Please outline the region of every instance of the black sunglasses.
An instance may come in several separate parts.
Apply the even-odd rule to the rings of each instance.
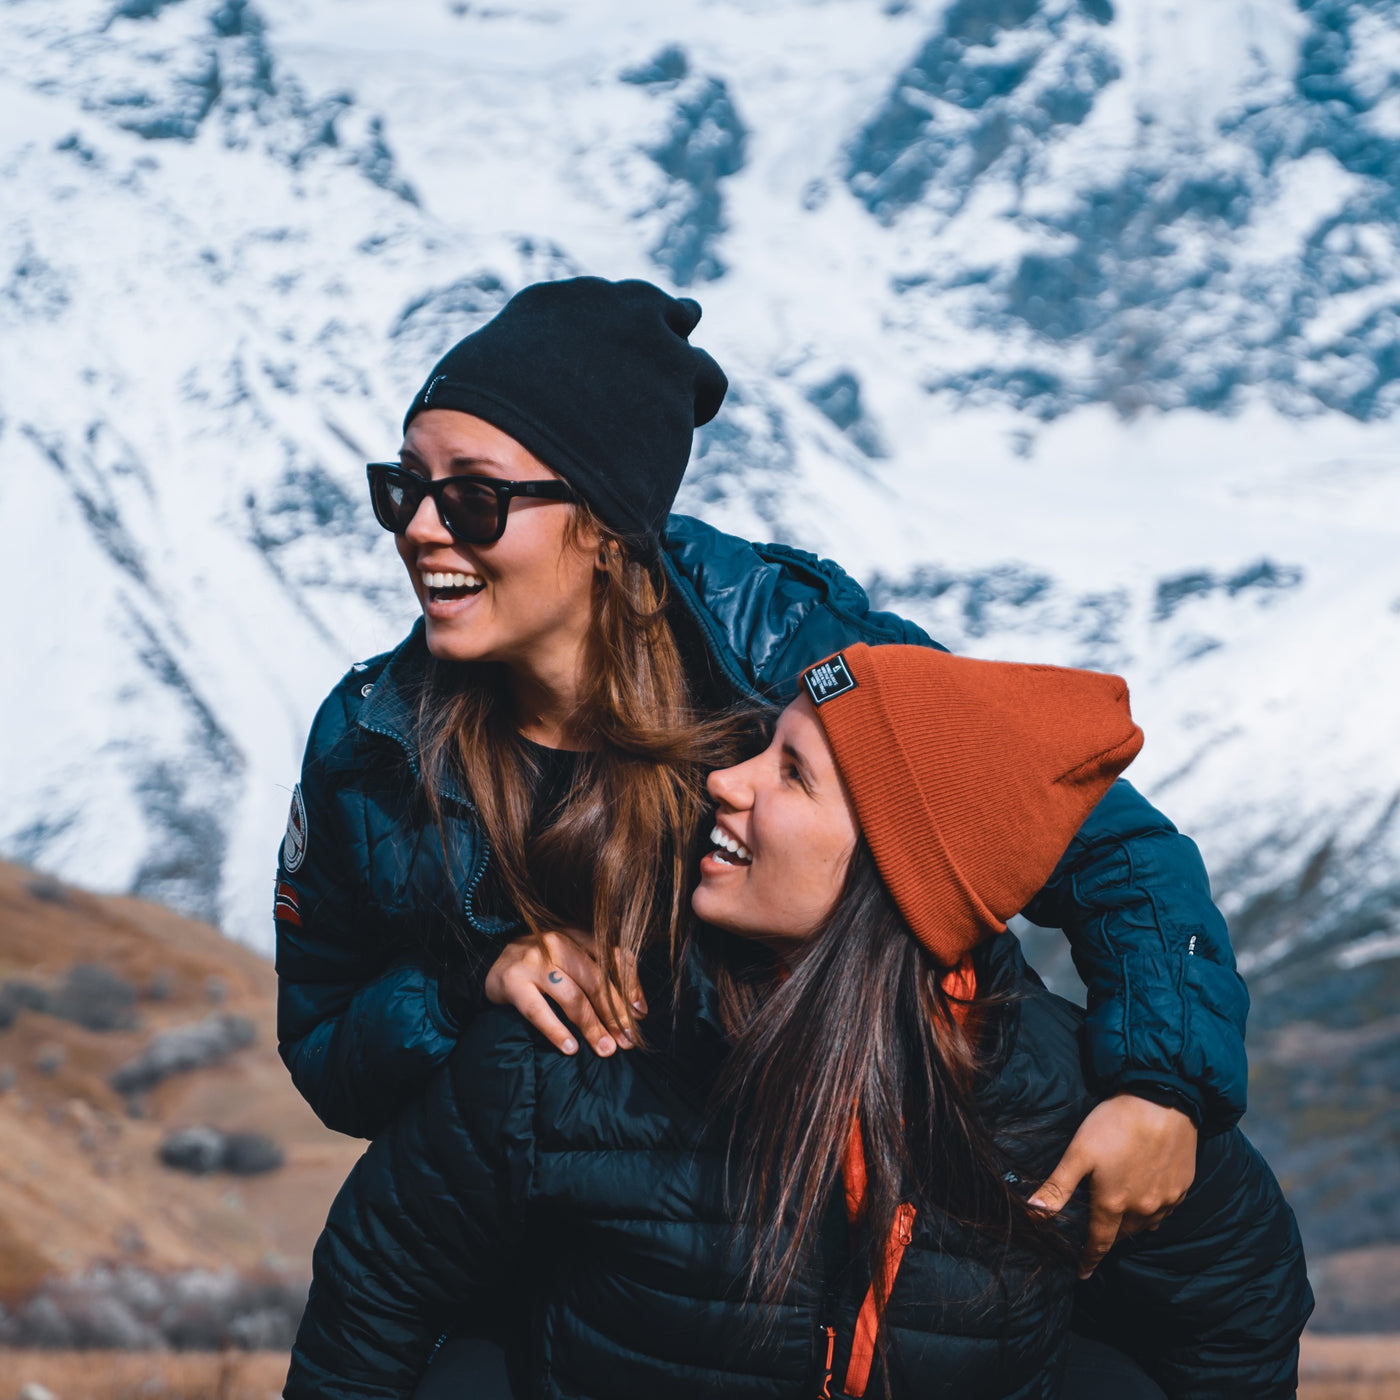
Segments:
[[[426,496],[432,496],[443,525],[457,542],[486,545],[500,539],[506,528],[511,499],[517,496],[567,501],[577,500],[575,493],[562,480],[505,481],[482,476],[462,475],[430,480],[394,462],[369,463],[366,468],[375,517],[385,529],[397,534],[404,534]]]

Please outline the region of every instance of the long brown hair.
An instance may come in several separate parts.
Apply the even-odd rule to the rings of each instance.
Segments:
[[[904,924],[863,837],[858,840],[839,899],[785,982],[763,981],[728,958],[715,963],[722,1015],[735,1045],[716,1097],[735,1118],[730,1144],[731,1191],[740,1234],[754,1245],[747,1288],[764,1301],[777,1301],[813,1256],[853,1120],[858,1117],[866,1166],[865,1227],[869,1243],[868,1264],[878,1301],[889,1292],[885,1247],[902,1201],[932,1211],[981,1237],[994,1272],[1011,1250],[1024,1251],[1033,1260],[1068,1264],[1074,1256],[1062,1233],[1018,1196],[977,1099],[979,1077],[1003,1055],[1006,999],[977,999],[975,1039],[963,1030],[937,964]]]
[[[584,502],[574,503],[563,547],[578,548],[595,534],[601,542],[593,585],[583,684],[570,731],[587,751],[557,816],[541,834],[530,834],[538,765],[519,734],[506,669],[500,665],[432,662],[420,706],[420,761],[425,795],[440,824],[443,769],[452,765],[463,778],[490,844],[503,893],[528,932],[537,933],[566,924],[592,929],[609,981],[620,986],[619,970],[660,933],[675,941],[687,905],[688,871],[700,819],[707,808],[704,780],[709,768],[732,760],[733,722],[698,715],[680,649],[667,618],[667,582],[656,555],[608,531]]]

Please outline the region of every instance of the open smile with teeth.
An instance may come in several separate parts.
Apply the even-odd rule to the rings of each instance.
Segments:
[[[716,824],[709,836],[714,849],[710,853],[715,859],[725,864],[748,865],[752,863],[752,856],[748,848],[729,835]]]
[[[423,587],[433,601],[446,601],[469,596],[482,590],[485,586],[484,580],[474,573],[421,570],[420,575]]]

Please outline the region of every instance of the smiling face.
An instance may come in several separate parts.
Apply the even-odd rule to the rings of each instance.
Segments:
[[[575,542],[568,531],[573,507],[565,502],[517,497],[512,502],[504,535],[491,545],[459,544],[446,529],[432,500],[425,497],[407,530],[394,538],[424,612],[428,648],[437,659],[464,662],[497,662],[544,675],[576,671],[591,619],[591,589],[600,541],[587,531]],[[408,426],[400,456],[404,467],[431,479],[467,474],[509,480],[558,480],[557,474],[508,435],[479,418],[449,409],[419,412]]]
[[[700,882],[691,901],[696,915],[710,924],[789,952],[810,938],[838,901],[859,831],[854,811],[812,702],[804,695],[783,710],[769,747],[748,762],[710,774],[708,789],[718,806],[711,850],[700,862]]]

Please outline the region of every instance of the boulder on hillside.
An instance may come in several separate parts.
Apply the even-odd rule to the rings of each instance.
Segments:
[[[79,963],[70,968],[63,981],[56,989],[23,979],[9,979],[0,988],[0,1029],[7,1028],[20,1010],[30,1010],[54,1016],[94,1031],[134,1030],[139,1023],[136,1013],[137,989],[127,980],[101,964]]]
[[[171,1075],[217,1064],[235,1052],[252,1044],[256,1037],[255,1024],[246,1017],[218,1014],[152,1037],[140,1054],[117,1069],[110,1078],[109,1083],[119,1094],[134,1095],[149,1090]]]
[[[4,1008],[0,1018],[0,1027],[9,1025],[20,1010],[30,1010],[49,1013],[53,994],[47,989],[35,983],[20,979],[8,979],[0,987],[0,1007]]]
[[[242,1276],[231,1270],[190,1269],[170,1275],[130,1264],[99,1264],[69,1277],[48,1279],[37,1291],[0,1309],[0,1346],[54,1349],[110,1348],[132,1350],[290,1349],[306,1301],[306,1282],[290,1278]]]
[[[273,1139],[261,1134],[246,1132],[228,1133],[210,1126],[197,1126],[172,1132],[163,1140],[158,1157],[166,1166],[199,1175],[220,1171],[240,1175],[252,1175],[274,1170],[284,1165],[285,1156],[281,1148]]]
[[[50,1013],[93,1031],[111,1031],[135,1029],[139,1023],[136,1011],[138,992],[132,983],[101,964],[81,963],[72,967],[51,1002]]]

